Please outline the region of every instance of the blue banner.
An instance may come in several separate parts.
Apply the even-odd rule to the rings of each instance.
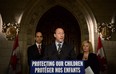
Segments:
[[[67,61],[62,60],[64,61],[60,60],[61,61],[57,60],[59,61],[55,60],[57,61],[45,61],[41,60],[43,61],[32,61],[30,69],[30,73],[33,74],[61,74],[59,73],[64,74],[85,74],[84,64],[83,61],[77,60],[69,61],[65,60]]]

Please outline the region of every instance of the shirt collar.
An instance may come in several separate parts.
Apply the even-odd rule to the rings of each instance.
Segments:
[[[59,42],[55,41],[56,46],[58,46]],[[60,42],[61,46],[61,48],[64,42]]]
[[[38,48],[38,45],[42,45],[42,43],[38,44],[36,41],[36,45]]]

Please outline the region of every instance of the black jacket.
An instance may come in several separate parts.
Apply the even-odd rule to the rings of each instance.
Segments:
[[[68,44],[64,42],[61,49],[61,53],[59,55],[55,44],[55,43],[52,44],[48,46],[45,50],[45,55],[44,59],[47,60],[72,60],[76,59],[76,56],[73,48]]]
[[[42,47],[41,52],[41,54],[40,54],[36,45],[35,43],[34,45],[33,45],[29,47],[28,48],[27,52],[28,56],[28,63],[30,67],[30,65],[32,60],[42,60],[44,56],[45,45],[42,44],[41,49]]]
[[[88,60],[84,61],[85,67],[86,69],[89,65],[91,67],[94,73],[95,74],[100,74],[100,68],[98,59],[96,55],[96,54],[93,53],[89,53],[88,58]],[[77,57],[78,60],[82,60],[83,56],[82,52],[81,55],[80,53]]]

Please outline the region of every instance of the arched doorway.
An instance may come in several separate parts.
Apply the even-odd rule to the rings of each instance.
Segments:
[[[54,37],[53,36],[54,32],[57,27],[62,27],[64,29],[65,33],[65,41],[69,43],[74,46],[75,49],[78,54],[80,46],[81,40],[81,35],[80,28],[78,22],[75,18],[69,11],[62,7],[57,5],[57,6],[54,7],[48,10],[40,19],[37,26],[36,31],[40,31],[42,32],[44,37],[44,41],[42,41],[46,44],[49,44],[53,42],[54,41]]]

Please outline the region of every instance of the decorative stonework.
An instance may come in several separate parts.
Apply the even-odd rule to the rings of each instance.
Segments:
[[[20,25],[16,23],[7,23],[9,24],[4,24],[2,30],[3,33],[5,33],[7,41],[8,40],[14,40],[16,35],[17,34],[18,34],[20,27]]]
[[[103,24],[99,24],[98,27],[98,31],[103,39],[106,40],[110,40],[112,33],[116,31],[115,30],[114,23],[101,23]]]
[[[68,0],[69,1],[65,0],[50,0],[50,2],[48,2],[48,0],[36,0],[38,1],[34,1],[36,2],[32,4],[29,4],[28,10],[27,8],[24,14],[25,17],[21,20],[25,20],[21,23],[25,24],[21,26],[24,26],[20,28],[23,30],[21,30],[22,32],[21,34],[26,36],[24,41],[22,41],[26,44],[25,45],[22,49],[26,49],[24,50],[22,50],[22,54],[24,55],[28,52],[25,51],[29,45],[33,44],[34,40],[34,34],[40,18],[43,17],[41,16],[45,14],[43,13],[45,13],[51,8],[57,5],[58,5],[65,8],[73,14],[74,16],[78,21],[79,25],[81,29],[81,38],[82,40],[87,39],[89,39],[89,34],[88,34],[89,32],[87,26],[88,28],[88,24],[91,25],[93,25],[94,21],[92,21],[92,23],[87,22],[88,17],[91,18],[93,16],[87,8],[88,7],[84,5],[87,5],[82,3],[82,2],[75,0],[70,0],[72,1]],[[24,56],[23,58],[23,62],[24,62],[23,66],[24,68],[26,63],[27,64],[26,60],[24,59],[27,59],[27,56]],[[85,17],[86,13],[87,12],[89,13],[86,15],[88,15],[90,16],[86,16]],[[90,34],[95,32],[93,31],[92,30]],[[25,68],[24,72],[28,69],[26,68]],[[36,20],[34,17],[36,16]],[[51,1],[52,1],[54,2],[51,3]],[[27,27],[26,29],[24,28]],[[92,38],[91,36],[90,39]],[[35,15],[36,13],[37,15]],[[30,30],[31,28],[31,32]],[[94,44],[94,42],[92,43]],[[94,45],[92,46],[94,47]]]

